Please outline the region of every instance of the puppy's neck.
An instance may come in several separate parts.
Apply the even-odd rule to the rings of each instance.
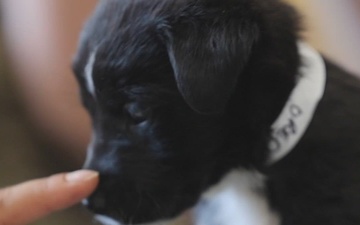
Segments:
[[[296,145],[300,140],[306,131],[312,119],[319,101],[322,99],[324,93],[326,77],[325,70],[325,64],[320,54],[305,43],[299,42],[298,46],[301,57],[302,63],[298,73],[298,80],[296,85],[288,99],[281,113],[271,127],[272,132],[269,144],[270,153],[268,161],[269,164],[275,163],[288,154]]]

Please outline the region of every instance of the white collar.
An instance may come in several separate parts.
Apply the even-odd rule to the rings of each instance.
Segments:
[[[296,145],[304,134],[312,119],[319,101],[322,99],[325,89],[326,75],[325,64],[319,53],[307,44],[303,42],[299,42],[298,47],[302,62],[302,65],[299,69],[298,81],[282,111],[272,126],[272,136],[269,143],[270,155],[268,161],[269,165],[278,161],[290,152]]]

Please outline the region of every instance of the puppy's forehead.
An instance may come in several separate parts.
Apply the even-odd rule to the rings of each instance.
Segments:
[[[170,3],[179,1],[151,0],[153,1],[143,0],[108,0],[100,2],[92,17],[87,24],[81,36],[80,44],[74,65],[82,70],[87,66],[92,55],[96,50],[96,59],[94,63],[94,71],[103,70],[122,71],[126,71],[130,68],[136,68],[140,69],[146,67],[149,63],[153,63],[157,56],[166,54],[166,46],[160,39],[158,33],[159,27],[166,26],[166,16],[173,7]]]
[[[179,8],[174,6],[179,4],[186,0],[107,0],[105,1],[100,1],[93,15],[87,24],[82,35],[82,43],[85,43],[88,48],[94,48],[98,46],[101,46],[100,52],[114,53],[117,50],[124,46],[129,47],[134,43],[138,44],[145,44],[146,40],[151,36],[155,36],[157,29],[162,26],[166,26],[167,20],[174,10]]]

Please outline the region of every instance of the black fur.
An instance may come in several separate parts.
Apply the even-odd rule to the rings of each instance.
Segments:
[[[328,64],[329,79],[325,97],[309,130],[303,140],[290,155],[272,167],[265,167],[271,125],[279,114],[295,84],[297,71],[301,62],[297,48],[298,33],[300,28],[298,16],[292,8],[276,0],[106,0],[101,2],[85,29],[74,65],[74,70],[81,86],[82,98],[93,119],[94,135],[92,145],[93,157],[84,167],[101,171],[101,181],[98,189],[89,199],[89,208],[98,213],[111,216],[120,221],[138,223],[173,217],[195,204],[202,192],[215,183],[229,170],[240,166],[255,168],[268,175],[269,197],[273,206],[283,218],[283,225],[360,224],[360,175],[357,175],[360,165],[355,160],[360,159],[359,122],[360,105],[355,96],[359,94],[360,86],[358,81],[352,78],[338,78],[344,72]],[[97,51],[93,75],[96,88],[95,98],[85,89],[84,68],[92,51]]]
[[[335,225],[339,224],[350,225],[360,224],[360,178],[359,172],[360,148],[360,81],[353,76],[347,75],[344,71],[330,63],[326,63],[327,79],[325,94],[317,109],[315,116],[308,130],[302,140],[288,156],[269,170],[269,187],[271,191],[272,202],[281,213],[284,225],[291,224],[299,225],[304,224],[326,224]]]

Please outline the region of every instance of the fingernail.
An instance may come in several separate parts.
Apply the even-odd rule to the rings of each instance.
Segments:
[[[81,182],[91,180],[99,176],[99,173],[95,171],[87,170],[80,170],[76,171],[69,173],[65,175],[65,180],[68,182]]]

